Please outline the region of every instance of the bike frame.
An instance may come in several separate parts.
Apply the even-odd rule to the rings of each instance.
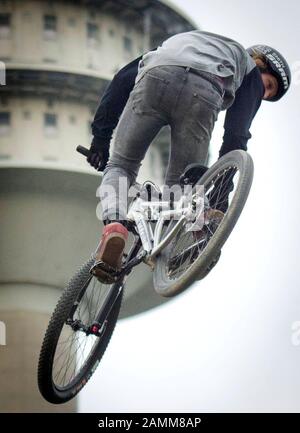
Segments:
[[[158,254],[166,247],[179,231],[186,223],[195,219],[195,210],[199,211],[199,204],[201,213],[204,208],[204,198],[197,196],[190,197],[189,204],[185,207],[182,206],[187,199],[187,196],[182,195],[180,199],[176,202],[172,202],[170,207],[170,201],[155,201],[157,202],[146,201],[139,197],[135,198],[131,206],[127,215],[127,219],[135,222],[136,229],[140,238],[145,254],[143,261],[152,268],[154,267],[155,259]],[[172,220],[178,220],[177,223],[164,238],[163,240],[160,240],[163,227],[165,222]],[[152,221],[157,221],[153,232],[151,225]]]

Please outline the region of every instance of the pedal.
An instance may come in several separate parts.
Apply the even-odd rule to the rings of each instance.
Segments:
[[[120,271],[117,269],[107,264],[102,261],[96,261],[90,270],[90,273],[94,276],[101,282],[105,284],[111,284],[117,281]]]
[[[188,165],[185,169],[183,173],[180,177],[180,185],[182,186],[190,184],[193,186],[197,183],[208,169],[209,168],[198,163],[193,163]]]

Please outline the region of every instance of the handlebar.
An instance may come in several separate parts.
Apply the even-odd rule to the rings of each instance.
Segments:
[[[83,146],[79,145],[76,147],[76,151],[85,156],[86,157],[88,157],[90,153],[89,149],[88,149]]]
[[[91,151],[83,146],[79,145],[76,147],[76,151],[82,155],[86,157],[89,157],[91,153]],[[100,170],[101,164],[101,159],[99,160],[98,158],[98,161],[95,166],[95,161],[91,163],[90,163],[95,170],[98,171],[103,171],[103,168]]]

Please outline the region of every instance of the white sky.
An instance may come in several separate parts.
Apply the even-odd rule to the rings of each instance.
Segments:
[[[300,213],[298,188],[300,184],[299,171],[300,74],[299,27],[300,3],[296,0],[267,0],[263,1],[219,0],[203,2],[195,0],[173,0],[205,30],[226,35],[235,39],[245,46],[261,43],[272,45],[284,54],[296,70],[293,86],[286,98],[276,104],[264,102],[253,124],[249,152],[253,156],[255,167],[255,179],[246,207],[233,233],[223,249],[221,260],[212,273],[204,280],[170,302],[150,312],[119,322],[107,351],[97,371],[80,395],[80,411],[85,412],[131,412],[270,411],[300,411],[300,345],[292,344],[292,326],[295,321],[300,321],[299,259],[300,253],[298,219]],[[212,140],[212,145],[215,155],[221,144],[223,115],[221,115]]]

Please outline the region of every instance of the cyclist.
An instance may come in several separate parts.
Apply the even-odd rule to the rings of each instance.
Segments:
[[[119,269],[123,252],[128,235],[126,226],[127,202],[119,191],[119,178],[124,177],[127,182],[127,188],[134,183],[141,163],[150,144],[161,128],[165,125],[171,125],[171,148],[165,181],[165,185],[171,186],[179,183],[179,178],[186,166],[194,162],[205,164],[212,131],[220,110],[227,110],[225,120],[223,142],[219,152],[220,157],[232,150],[239,149],[247,150],[247,142],[251,137],[249,129],[262,101],[278,101],[287,91],[291,82],[291,73],[285,58],[274,48],[264,45],[255,45],[246,50],[238,42],[220,35],[196,30],[178,34],[166,40],[162,45],[131,62],[119,71],[114,77],[103,96],[92,123],[93,140],[91,144],[88,162],[98,170],[104,170],[100,193],[103,209],[104,230],[97,250],[93,272],[101,282],[108,282],[107,273],[112,269]],[[108,186],[114,187],[117,204],[105,199],[105,192]],[[113,131],[117,127],[113,149],[109,155],[109,147]]]

